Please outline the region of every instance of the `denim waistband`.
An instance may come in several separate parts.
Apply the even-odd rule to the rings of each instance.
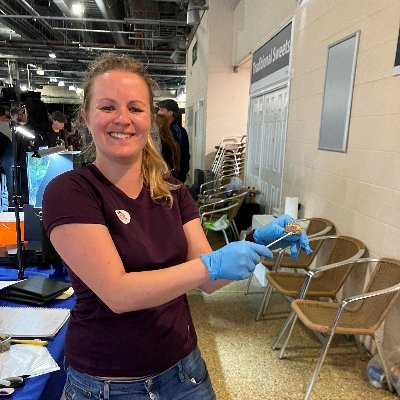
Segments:
[[[89,386],[93,389],[98,389],[104,386],[105,382],[121,389],[125,385],[133,386],[131,385],[137,385],[142,388],[145,387],[149,389],[152,386],[160,386],[165,384],[178,375],[180,380],[184,381],[183,369],[182,366],[186,361],[190,361],[198,356],[200,352],[199,348],[196,346],[192,352],[168,369],[158,374],[150,375],[142,378],[127,380],[121,380],[105,379],[89,375],[78,371],[69,366],[68,367],[75,380]]]

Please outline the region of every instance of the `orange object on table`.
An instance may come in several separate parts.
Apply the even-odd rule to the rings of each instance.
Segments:
[[[4,247],[4,246],[17,243],[17,240],[15,214],[14,212],[2,212],[0,215],[0,247]],[[21,238],[24,241],[24,214],[20,213]]]

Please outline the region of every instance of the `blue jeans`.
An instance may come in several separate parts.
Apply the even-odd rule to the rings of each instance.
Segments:
[[[200,350],[196,347],[191,353],[169,369],[157,375],[130,381],[121,381],[103,380],[77,371],[68,366],[65,390],[65,399],[70,400],[168,400],[215,400],[216,398],[211,383],[205,363],[201,356]]]

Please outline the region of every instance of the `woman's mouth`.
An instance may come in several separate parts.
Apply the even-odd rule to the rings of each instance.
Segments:
[[[127,133],[114,132],[110,132],[109,135],[114,138],[121,139],[127,139],[131,137],[131,134]]]

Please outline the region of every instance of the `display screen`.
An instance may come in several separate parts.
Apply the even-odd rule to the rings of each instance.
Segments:
[[[29,204],[35,207],[42,207],[43,193],[48,183],[55,177],[67,171],[74,169],[77,165],[76,160],[79,156],[80,152],[76,151],[66,151],[61,153],[55,154],[45,155],[40,158],[32,157],[33,153],[29,152],[27,154],[27,167],[29,196]]]

